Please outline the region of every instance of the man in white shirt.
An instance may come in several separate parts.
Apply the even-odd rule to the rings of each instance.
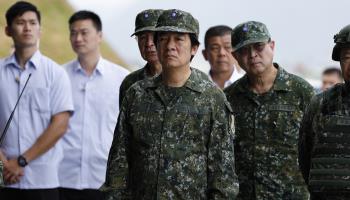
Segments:
[[[59,184],[58,175],[58,165],[62,157],[62,147],[56,143],[66,131],[69,118],[73,110],[71,87],[67,74],[58,64],[40,53],[38,46],[40,35],[40,13],[34,5],[23,1],[19,1],[12,5],[6,12],[7,25],[5,29],[6,34],[13,39],[15,49],[13,54],[0,62],[0,129],[4,130],[7,121],[28,78],[30,78],[16,109],[1,147],[7,159],[4,163],[4,177],[7,187],[0,190],[1,199],[39,200],[43,199],[57,200],[59,196],[58,188]]]
[[[218,86],[222,89],[230,85],[235,81],[243,76],[244,74],[243,70],[239,67],[238,63],[232,55],[231,36],[232,29],[230,27],[223,25],[218,25],[220,26],[215,26],[208,29],[205,35],[204,43],[206,48],[202,52],[204,57],[210,64],[209,78]]]
[[[77,55],[78,58],[64,65],[72,83],[73,99],[76,110],[69,123],[69,127],[67,133],[62,141],[64,152],[64,158],[60,165],[60,200],[66,200],[81,199],[88,200],[102,199],[102,194],[98,189],[104,183],[109,150],[111,145],[119,111],[119,89],[122,81],[128,73],[127,70],[102,58],[100,52],[99,46],[102,39],[102,24],[98,15],[90,11],[78,11],[71,16],[69,20],[70,40],[73,49]]]

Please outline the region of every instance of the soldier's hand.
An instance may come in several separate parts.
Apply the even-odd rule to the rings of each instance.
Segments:
[[[24,171],[23,168],[18,165],[17,159],[10,159],[12,160],[8,160],[8,161],[4,167],[4,179],[6,184],[13,184],[19,182],[21,177],[24,175]]]

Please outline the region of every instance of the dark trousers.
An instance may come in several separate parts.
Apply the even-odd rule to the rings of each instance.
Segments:
[[[59,192],[57,188],[51,189],[23,189],[5,188],[1,188],[0,191],[0,199],[3,200],[59,200]]]
[[[103,198],[103,194],[101,191],[93,189],[85,189],[81,190],[66,188],[59,188],[59,192],[60,200],[102,200]]]

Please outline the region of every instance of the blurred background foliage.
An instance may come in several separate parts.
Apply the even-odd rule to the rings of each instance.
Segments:
[[[74,10],[66,0],[27,0],[36,5],[41,13],[41,30],[40,51],[45,55],[51,58],[60,64],[63,64],[70,60],[74,59],[76,57],[71,47],[69,40],[69,34],[68,19],[74,12]],[[5,31],[6,23],[5,14],[7,10],[12,4],[16,2],[15,0],[0,0],[0,47],[0,56],[1,58],[9,55],[13,49],[13,43],[11,38],[6,36]],[[104,41],[101,46],[101,50],[103,57],[121,65],[125,66],[124,62],[123,62],[108,44]]]

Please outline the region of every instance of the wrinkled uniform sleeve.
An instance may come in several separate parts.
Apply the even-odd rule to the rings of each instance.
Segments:
[[[226,98],[223,98],[224,100],[220,102],[216,102],[213,115],[213,124],[211,129],[211,133],[208,146],[209,151],[208,156],[208,199],[235,199],[239,188],[238,181],[237,177],[235,173],[234,160],[234,151],[233,147],[234,129],[234,123],[233,119],[232,110],[228,102],[226,102]]]
[[[120,88],[119,89],[119,106],[121,109],[123,99],[124,99],[126,92],[128,86],[127,81],[128,80],[124,79],[121,84]]]
[[[124,99],[120,112],[118,119],[117,125],[114,132],[114,136],[107,163],[106,180],[104,184],[101,189],[105,194],[105,200],[130,199],[130,196],[127,185],[128,175],[128,138],[130,131],[128,122],[127,117],[127,110],[128,106],[127,103],[127,99]]]
[[[299,154],[299,166],[306,184],[308,184],[308,180],[311,160],[311,152],[313,148],[314,139],[316,133],[314,132],[313,125],[314,118],[320,107],[321,98],[317,95],[312,98],[310,103],[307,107],[306,109],[302,120],[300,129],[299,134],[299,142],[298,146]]]

